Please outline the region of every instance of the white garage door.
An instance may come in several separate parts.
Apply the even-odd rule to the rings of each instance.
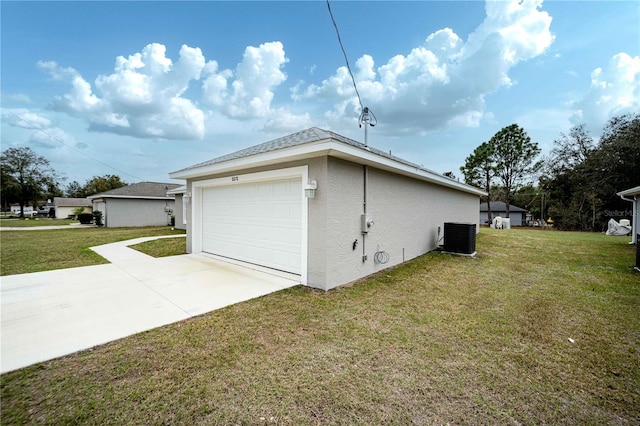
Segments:
[[[202,193],[202,251],[297,274],[301,274],[302,212],[302,189],[301,178],[205,188]]]

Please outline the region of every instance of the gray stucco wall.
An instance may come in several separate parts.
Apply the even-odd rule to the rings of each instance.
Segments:
[[[180,229],[186,229],[185,218],[183,206],[183,194],[176,194],[175,197],[174,210],[175,224],[175,228]]]
[[[368,167],[367,198],[367,212],[375,223],[364,238],[361,232],[361,216],[363,212],[364,190],[364,170],[362,165],[329,158],[328,163],[329,189],[327,211],[331,212],[327,218],[327,256],[324,282],[318,282],[321,288],[330,289],[416,257],[438,247],[438,226],[443,230],[445,222],[469,222],[478,224],[479,196],[466,193]],[[375,264],[374,255],[378,250],[387,252],[390,260],[385,264]],[[364,244],[367,260],[362,262]],[[358,240],[357,248],[353,250],[353,240]]]
[[[103,212],[103,222],[106,227],[132,227],[155,226],[164,226],[169,224],[170,217],[165,210],[165,205],[174,210],[175,200],[169,200],[104,198],[103,202],[94,202],[95,210],[99,210]]]

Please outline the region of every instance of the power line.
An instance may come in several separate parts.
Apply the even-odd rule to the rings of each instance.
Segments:
[[[130,173],[112,166],[85,153],[69,145],[62,139],[56,136],[51,135],[39,127],[39,125],[30,120],[12,112],[7,112],[11,115],[26,123],[31,125],[35,131],[40,132],[51,140],[57,142],[62,145],[94,161],[120,173],[127,175],[136,179],[136,180],[143,181],[147,180]]]
[[[349,73],[351,77],[352,81],[358,100],[361,110],[365,110],[364,109],[359,92],[357,88],[356,82],[350,67],[347,55],[344,48],[339,31],[338,27],[333,16],[329,0],[326,1],[331,18],[334,27],[336,32],[340,47],[342,51],[346,64]]]

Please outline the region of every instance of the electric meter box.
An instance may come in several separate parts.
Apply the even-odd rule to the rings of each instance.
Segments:
[[[361,217],[361,232],[364,234],[368,233],[370,228],[374,225],[374,222],[372,218],[367,214],[362,214]]]

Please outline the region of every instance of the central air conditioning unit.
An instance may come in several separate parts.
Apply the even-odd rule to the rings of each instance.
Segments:
[[[461,223],[449,222],[444,224],[444,243],[443,247],[445,252],[474,256],[476,252],[476,224],[472,223]]]

